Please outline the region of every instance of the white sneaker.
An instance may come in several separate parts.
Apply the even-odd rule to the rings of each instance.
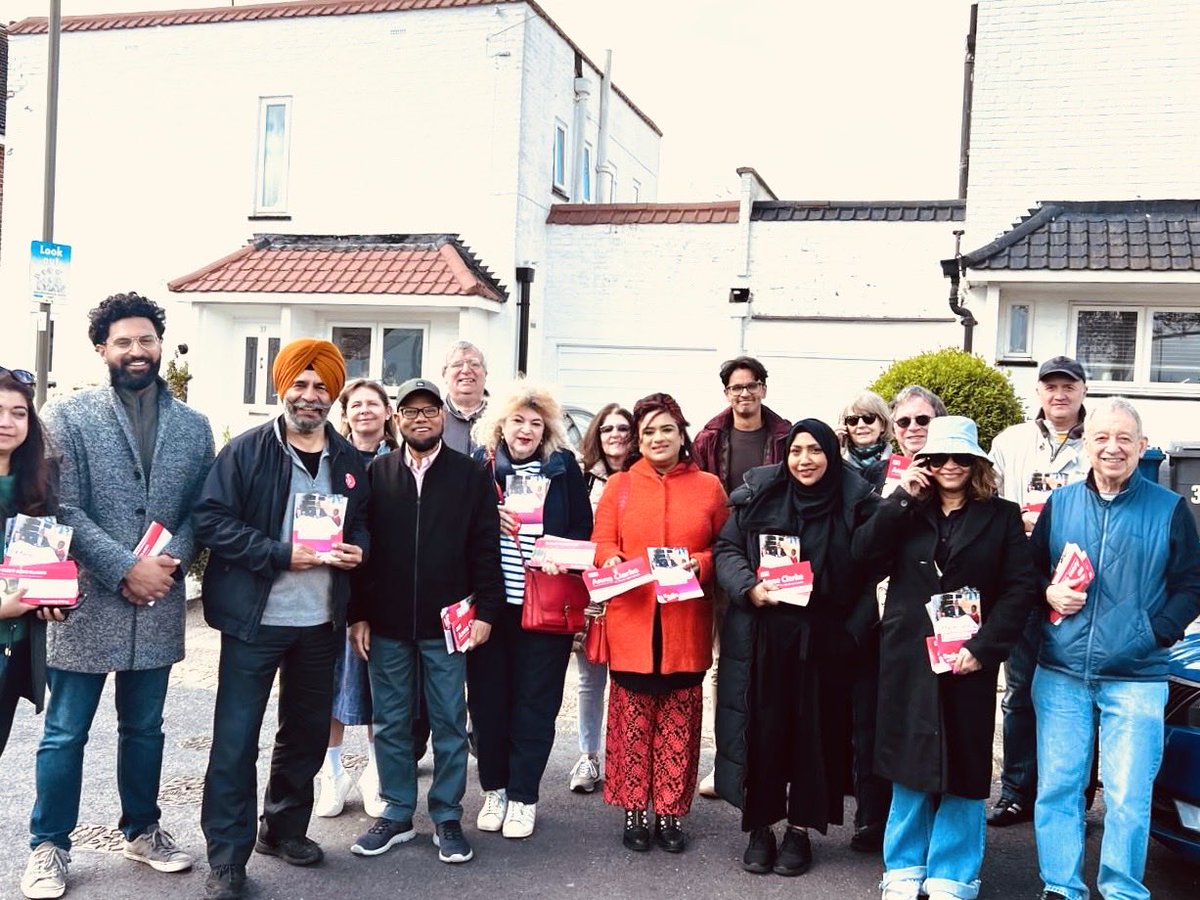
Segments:
[[[577,793],[592,793],[595,789],[600,778],[598,756],[591,754],[583,754],[572,770],[570,776],[570,790]]]
[[[716,800],[719,796],[715,784],[715,769],[712,770],[703,778],[698,787],[698,793],[703,797]]]
[[[184,871],[192,867],[193,857],[178,847],[171,835],[156,824],[131,841],[124,841],[122,855],[126,858],[147,864],[157,871],[168,873]]]
[[[66,878],[70,856],[68,852],[49,841],[45,841],[32,851],[21,881],[21,890],[24,896],[30,900],[42,900],[62,897],[66,890]]]
[[[507,795],[505,789],[483,792],[484,802],[477,818],[477,829],[486,832],[500,832],[504,826],[508,807]]]
[[[522,839],[531,836],[534,830],[536,818],[536,803],[527,804],[517,801],[510,801],[503,822],[502,833],[505,838]]]
[[[313,813],[319,817],[336,817],[342,813],[347,796],[353,784],[353,777],[344,769],[340,769],[337,776],[330,775],[328,769],[323,766],[319,778],[319,796],[314,804]]]
[[[889,882],[881,885],[882,889],[881,900],[918,900],[922,881],[914,879],[902,879]]]
[[[358,781],[358,787],[362,800],[364,810],[369,817],[376,819],[383,818],[388,803],[380,796],[380,784],[377,766],[369,761]]]

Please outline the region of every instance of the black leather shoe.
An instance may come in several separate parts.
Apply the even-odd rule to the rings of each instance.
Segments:
[[[318,844],[305,836],[284,838],[277,840],[272,840],[260,833],[255,846],[256,853],[278,857],[288,864],[295,866],[311,866],[321,863],[325,855]]]
[[[686,844],[686,836],[682,827],[679,817],[674,815],[656,815],[655,836],[656,842],[665,852],[680,853],[684,851]]]
[[[243,896],[246,879],[246,871],[244,866],[234,864],[214,866],[208,875],[205,886],[205,900],[240,900]]]
[[[1027,805],[1019,801],[1001,799],[987,816],[987,825],[994,827],[1005,827],[1024,822],[1033,821],[1033,811],[1032,804]]]
[[[777,847],[775,835],[769,827],[754,828],[749,835],[748,845],[743,858],[743,870],[755,874],[767,874],[771,872],[775,863],[777,854]]]
[[[885,826],[882,823],[862,826],[856,829],[849,843],[850,848],[854,851],[864,853],[877,853],[881,851],[884,837]]]
[[[650,832],[648,826],[646,810],[628,809],[625,812],[625,821],[622,842],[627,849],[639,852],[649,851],[650,847]]]
[[[801,875],[808,871],[812,862],[812,853],[810,840],[806,831],[800,831],[788,828],[784,834],[773,870],[775,874],[787,877],[792,877]]]

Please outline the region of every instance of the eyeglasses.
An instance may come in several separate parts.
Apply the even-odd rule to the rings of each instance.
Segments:
[[[469,368],[476,371],[484,369],[484,367],[481,361],[474,359],[465,359],[449,363],[446,368],[449,369],[458,369]]]
[[[957,454],[935,453],[922,457],[922,461],[926,463],[930,469],[940,469],[949,463],[952,459],[955,464],[961,467],[966,468],[971,466],[975,457],[970,454]]]
[[[435,418],[441,413],[441,406],[426,406],[417,408],[409,407],[401,407],[398,413],[406,420],[415,420],[422,415],[427,419],[431,419]]]
[[[603,425],[598,428],[598,432],[603,435],[611,433],[615,431],[619,434],[626,434],[630,433],[630,426],[623,424],[618,425]]]
[[[903,417],[895,420],[895,425],[901,429],[906,429],[913,423],[920,427],[927,427],[933,417],[928,415],[919,415],[914,417]]]
[[[152,350],[161,343],[161,339],[155,334],[145,334],[135,338],[124,337],[108,340],[105,345],[121,352],[130,351],[136,342],[142,349]]]
[[[763,383],[758,381],[742,384],[731,384],[726,386],[726,392],[732,395],[747,393],[756,393],[763,387]]]
[[[9,369],[0,365],[0,376],[7,374],[13,378],[17,382],[27,385],[33,385],[36,381],[36,376],[32,373],[23,369]]]
[[[851,427],[857,426],[860,420],[867,425],[874,425],[879,418],[876,414],[870,413],[865,414],[844,416],[843,420],[845,424]]]

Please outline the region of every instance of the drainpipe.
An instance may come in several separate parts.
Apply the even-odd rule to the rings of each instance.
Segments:
[[[971,126],[973,99],[973,88],[977,27],[978,4],[972,4],[970,11],[970,21],[966,44],[964,63],[963,102],[961,119],[958,199],[967,199]]]
[[[518,288],[517,304],[518,308],[518,320],[517,376],[521,376],[527,373],[530,324],[530,286],[534,280],[535,271],[533,267],[517,267],[515,271]]]
[[[613,203],[613,173],[608,161],[608,153],[609,127],[608,123],[611,89],[612,50],[607,50],[604,70],[601,81],[599,112],[599,127],[596,151],[596,167],[597,171],[595,199],[598,203]]]
[[[584,163],[585,132],[587,125],[587,106],[592,88],[590,79],[580,76],[573,80],[574,98],[572,153],[572,164],[570,202],[575,203],[583,202],[582,190]]]
[[[964,327],[963,350],[969,353],[973,351],[973,329],[978,323],[969,310],[959,302],[959,292],[963,268],[960,247],[963,230],[955,230],[956,247],[954,258],[940,260],[943,275],[950,280],[949,307],[954,314],[960,317],[960,324]]]

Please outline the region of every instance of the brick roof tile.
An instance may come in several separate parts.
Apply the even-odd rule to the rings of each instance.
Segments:
[[[547,218],[547,224],[578,226],[617,224],[732,224],[738,221],[739,203],[734,201],[713,203],[557,204],[552,206]]]

